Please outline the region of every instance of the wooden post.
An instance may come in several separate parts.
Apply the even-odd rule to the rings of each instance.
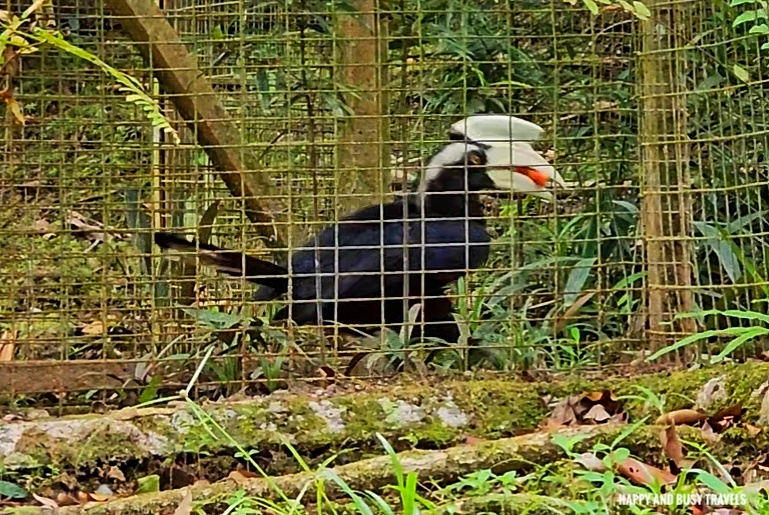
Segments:
[[[381,201],[387,189],[389,179],[384,172],[389,163],[389,147],[386,143],[389,139],[389,121],[386,115],[387,102],[384,90],[387,80],[386,67],[387,53],[386,26],[378,13],[378,0],[353,0],[353,5],[357,12],[353,14],[338,14],[337,31],[338,35],[337,56],[338,65],[334,77],[355,94],[345,95],[345,102],[353,113],[343,121],[338,150],[338,191],[345,195],[356,194],[361,196],[342,200],[347,212],[366,204]]]
[[[672,326],[666,324],[679,312],[691,312],[694,306],[692,252],[692,215],[689,166],[689,144],[687,140],[686,93],[683,82],[686,60],[684,52],[687,28],[684,15],[689,3],[675,3],[668,0],[646,0],[646,4],[652,12],[650,20],[641,23],[642,52],[640,58],[641,125],[640,136],[642,163],[642,227],[647,269],[646,299],[647,335],[652,351],[696,330],[695,320],[690,318],[681,320]]]

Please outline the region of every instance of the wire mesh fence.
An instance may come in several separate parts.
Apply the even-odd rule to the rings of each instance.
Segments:
[[[255,2],[109,0],[38,5],[21,30],[28,44],[4,42],[5,112],[0,228],[4,259],[0,260],[0,391],[16,394],[50,394],[57,402],[144,402],[185,385],[199,367],[198,388],[207,395],[273,390],[295,380],[328,381],[343,375],[374,377],[399,371],[605,367],[631,362],[697,331],[745,325],[739,313],[764,314],[769,266],[766,256],[766,131],[761,32],[736,21],[739,11],[723,3],[698,0],[625,4],[534,0],[510,2],[378,2],[370,0]],[[477,112],[511,114],[538,124],[546,135],[534,146],[566,180],[551,202],[507,191],[483,196],[483,216],[491,240],[489,258],[430,292],[435,303],[450,299],[451,341],[416,337],[410,322],[429,325],[430,298],[380,308],[390,327],[350,327],[365,308],[354,307],[344,325],[326,315],[298,324],[272,320],[286,304],[294,321],[300,304],[269,296],[254,300],[254,282],[226,276],[205,265],[206,243],[283,265],[322,229],[362,208],[416,192],[425,163],[446,144],[450,125]],[[175,233],[197,241],[192,260],[162,251],[152,242],[154,233]],[[402,298],[383,286],[389,275],[373,273],[376,295],[359,283],[348,296]],[[363,260],[336,251],[336,288]],[[170,122],[167,130],[140,94],[143,90]],[[29,6],[13,3],[4,17],[21,14]],[[740,356],[760,354],[760,346],[744,346]],[[723,350],[715,338],[701,353]]]

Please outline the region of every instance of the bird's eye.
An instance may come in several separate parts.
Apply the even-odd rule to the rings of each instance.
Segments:
[[[468,157],[468,162],[472,165],[481,165],[481,157],[476,154],[470,154]]]

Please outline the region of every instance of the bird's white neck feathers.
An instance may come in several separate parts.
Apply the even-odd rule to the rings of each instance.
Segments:
[[[483,149],[477,145],[470,142],[461,141],[459,142],[453,142],[446,145],[430,159],[425,169],[420,182],[419,190],[420,194],[424,193],[429,183],[437,178],[446,167],[450,165],[463,162],[465,156],[470,152],[474,150],[479,151],[483,151]]]

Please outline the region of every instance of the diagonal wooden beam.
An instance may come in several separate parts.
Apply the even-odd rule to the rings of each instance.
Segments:
[[[242,151],[243,143],[240,132],[220,101],[218,96],[200,68],[194,55],[189,51],[154,0],[106,0],[110,10],[119,17],[124,31],[134,40],[147,64],[151,66],[164,92],[168,94],[176,109],[187,122],[197,136],[198,142],[206,152],[231,193],[244,202],[246,216],[257,225],[259,233],[272,239],[277,237],[272,213],[259,202],[260,196],[271,190],[271,181],[263,174],[248,173],[255,170],[256,161],[254,157]]]

